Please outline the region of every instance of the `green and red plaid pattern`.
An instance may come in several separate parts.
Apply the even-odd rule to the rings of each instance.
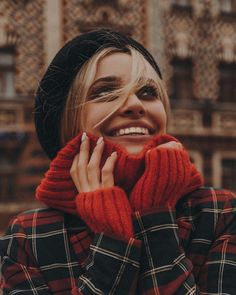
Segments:
[[[234,193],[224,190],[215,190],[211,188],[201,188],[182,198],[178,203],[175,211],[169,210],[165,208],[156,210],[141,216],[139,212],[135,213],[133,220],[135,232],[135,237],[126,242],[111,236],[106,236],[102,233],[95,235],[89,231],[83,222],[75,216],[51,209],[39,209],[21,214],[12,221],[4,237],[0,238],[0,245],[2,268],[2,285],[3,293],[11,295],[16,294],[42,295],[53,294],[61,295],[72,294],[147,295],[188,295],[202,294],[217,295],[236,294],[236,197]]]

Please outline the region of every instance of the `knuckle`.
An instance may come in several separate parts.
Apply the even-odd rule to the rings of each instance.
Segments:
[[[102,183],[106,185],[112,181],[110,181],[111,177],[110,176],[106,174],[107,175],[102,175]]]
[[[94,151],[100,150],[98,149],[102,146],[99,144],[98,144],[94,147]]]
[[[78,162],[77,167],[75,168],[80,169],[81,169],[85,166],[84,165],[82,162]]]
[[[87,166],[87,170],[91,172],[95,169],[96,169],[96,167],[95,163],[91,163],[91,161]]]
[[[85,145],[82,143],[80,146],[80,152],[87,150],[86,149]]]
[[[71,176],[72,175],[76,173],[76,169],[73,167],[72,167],[69,172],[70,172]]]
[[[95,156],[96,157],[100,156],[100,155],[102,151],[98,146],[96,146],[93,151],[93,158]]]
[[[88,148],[86,144],[82,144],[80,148],[80,155],[83,154],[87,153],[88,152]]]
[[[102,175],[106,175],[110,174],[112,170],[110,166],[106,165],[108,166],[104,166],[101,171],[102,173]]]
[[[69,172],[71,176],[72,175],[74,174],[74,170],[70,170]]]

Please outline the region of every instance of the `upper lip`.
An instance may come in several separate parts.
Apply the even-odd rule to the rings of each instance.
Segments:
[[[151,126],[148,124],[144,122],[130,122],[128,123],[124,123],[121,125],[113,127],[106,131],[105,130],[105,134],[109,135],[110,136],[115,134],[115,132],[121,129],[123,129],[133,127],[139,127],[148,129],[149,133],[149,134],[153,134],[155,133],[155,129]]]

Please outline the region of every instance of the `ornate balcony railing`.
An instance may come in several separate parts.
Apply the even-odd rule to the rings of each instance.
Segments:
[[[33,96],[27,96],[17,95],[13,97],[5,97],[0,95],[0,134],[4,133],[8,133],[29,132],[34,132],[33,117],[33,111],[34,101]]]

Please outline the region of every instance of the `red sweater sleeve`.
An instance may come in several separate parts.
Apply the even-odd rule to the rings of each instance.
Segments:
[[[108,235],[115,236],[120,239],[129,240],[133,235],[133,228],[131,215],[132,213],[130,205],[127,197],[125,193],[121,188],[117,187],[112,187],[108,188],[104,188],[89,192],[83,193],[78,194],[76,198],[77,211],[80,216],[94,233],[99,233],[103,232]]]

